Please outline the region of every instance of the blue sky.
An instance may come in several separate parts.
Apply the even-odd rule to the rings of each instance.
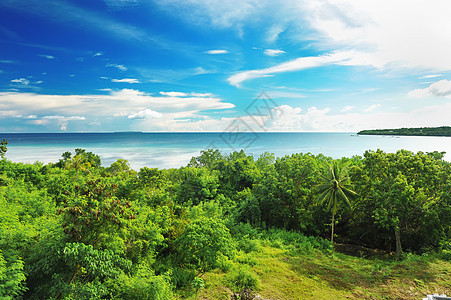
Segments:
[[[209,131],[222,132],[238,121],[243,123],[242,130],[267,131],[333,131],[354,132],[362,129],[434,126],[450,125],[451,101],[451,2],[444,0],[419,1],[319,0],[274,1],[266,0],[148,0],[62,1],[46,0],[1,0],[0,5],[0,132],[12,132]],[[261,94],[261,101],[254,101]]]

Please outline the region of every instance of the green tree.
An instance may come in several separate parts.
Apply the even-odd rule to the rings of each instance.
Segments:
[[[88,171],[89,173],[89,169],[91,166],[91,164],[85,160],[85,159],[82,155],[78,154],[80,155],[76,155],[70,160],[66,163],[66,168],[69,169],[74,169],[76,173],[76,179],[78,182],[79,178],[79,172],[81,171],[83,172]]]
[[[116,185],[107,184],[102,183],[100,178],[93,180],[89,180],[87,184],[80,187],[76,186],[77,195],[68,195],[59,211],[63,216],[63,224],[64,232],[70,242],[79,242],[92,245],[97,248],[103,242],[114,237],[114,235],[119,233],[119,230],[127,225],[129,220],[136,218],[134,211],[129,201],[123,199],[119,199],[115,196],[116,190]]]
[[[322,204],[327,203],[327,209],[332,213],[331,232],[331,243],[333,243],[335,220],[335,216],[337,212],[339,204],[342,202],[346,203],[351,209],[350,198],[357,194],[351,189],[352,187],[350,179],[345,168],[341,166],[336,162],[329,166],[327,174],[323,176],[323,183],[317,186],[317,190],[319,194],[318,201]]]
[[[219,150],[209,149],[207,150],[202,150],[200,156],[192,158],[189,163],[188,166],[195,167],[205,167],[209,169],[214,169],[216,165],[219,161],[223,159],[223,157]]]
[[[83,172],[92,173],[91,170],[96,168],[100,168],[101,164],[101,161],[99,156],[92,153],[93,152],[88,152],[84,149],[77,148],[75,151],[75,155],[72,157],[70,152],[66,152],[62,154],[63,159],[58,164],[65,167],[67,169],[71,170],[71,169],[75,170],[76,174],[76,179],[78,182],[79,176],[79,171]]]
[[[193,205],[196,205],[204,201],[208,201],[213,199],[217,196],[218,188],[219,184],[218,179],[216,172],[212,172],[205,168],[184,167],[180,169],[178,174],[181,181],[179,185],[177,191],[177,201],[181,204],[189,203]]]
[[[233,247],[233,241],[228,229],[221,220],[203,217],[188,224],[183,233],[176,241],[176,244],[184,263],[192,267],[197,270],[202,274],[211,269],[215,264],[220,255],[229,255]]]
[[[305,154],[300,153],[278,158],[272,165],[270,160],[266,163],[262,164],[262,160],[257,161],[260,166],[260,175],[256,180],[252,187],[252,195],[247,195],[243,194],[244,201],[239,205],[240,209],[241,221],[255,223],[251,220],[261,220],[262,226],[283,228],[293,230],[300,230],[307,234],[319,234],[323,230],[324,217],[321,208],[314,201],[315,195],[311,188],[320,183],[320,166],[325,157],[313,155],[309,153]]]
[[[356,210],[365,214],[359,216],[364,219],[370,218],[373,222],[368,222],[382,229],[391,231],[396,250],[396,256],[400,256],[405,242],[418,248],[426,240],[433,244],[445,235],[446,229],[449,225],[449,218],[438,218],[448,211],[444,202],[446,198],[447,183],[449,176],[449,163],[442,161],[443,155],[437,152],[429,154],[419,152],[415,154],[409,151],[401,150],[396,153],[388,153],[378,150],[365,152],[363,166],[356,177],[361,196]],[[437,236],[436,241],[431,241],[430,236]],[[424,228],[429,228],[428,233],[424,232]]]

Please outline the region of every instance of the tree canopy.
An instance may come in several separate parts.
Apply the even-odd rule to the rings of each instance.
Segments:
[[[257,236],[269,237],[276,232],[295,244],[301,240],[323,252],[330,248],[329,236],[334,243],[348,243],[398,253],[406,252],[419,253],[449,249],[451,245],[451,164],[443,159],[443,153],[427,153],[368,151],[361,156],[336,160],[320,155],[298,153],[277,158],[267,152],[257,159],[241,150],[225,155],[216,150],[203,151],[186,166],[176,169],[161,169],[146,167],[134,171],[126,160],[121,159],[104,168],[98,155],[76,148],[75,155],[66,151],[59,161],[45,165],[38,162],[31,164],[15,163],[5,159],[0,160],[0,287],[0,298],[55,299],[107,298],[126,299],[171,299],[173,294],[184,293],[205,280],[203,273],[216,268],[229,272],[230,288],[258,286],[258,281],[248,267],[254,261],[245,252],[258,247]],[[6,143],[2,143],[1,152],[6,153]],[[236,261],[239,267],[232,267]]]

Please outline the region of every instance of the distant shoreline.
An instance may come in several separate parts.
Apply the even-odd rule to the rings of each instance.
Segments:
[[[359,135],[384,135],[407,136],[432,136],[451,137],[451,127],[447,126],[443,126],[441,127],[433,127],[411,128],[389,129],[362,130],[357,133]]]

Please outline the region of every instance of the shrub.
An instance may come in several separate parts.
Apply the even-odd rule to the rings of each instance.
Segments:
[[[123,275],[113,281],[118,284],[112,287],[113,293],[113,298],[122,299],[135,299],[137,300],[142,299],[165,300],[173,299],[172,291],[170,285],[167,281],[163,276],[149,275],[139,275],[131,277],[126,275]]]
[[[248,267],[241,266],[235,270],[227,275],[227,280],[231,289],[237,292],[244,289],[257,290],[260,288],[260,283],[259,279],[257,275],[253,270]]]

